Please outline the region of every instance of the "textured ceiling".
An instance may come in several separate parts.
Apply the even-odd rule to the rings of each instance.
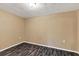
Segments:
[[[75,10],[79,9],[79,4],[77,3],[69,3],[71,4],[67,3],[61,3],[63,4],[59,3],[40,3],[38,7],[34,8],[29,8],[31,7],[27,4],[29,3],[0,3],[0,9],[1,9],[14,14],[18,16],[20,16],[26,18],[36,16],[49,15],[50,14],[63,12]]]

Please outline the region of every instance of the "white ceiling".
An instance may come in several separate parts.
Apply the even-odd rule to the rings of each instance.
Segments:
[[[0,9],[1,9],[14,14],[18,16],[20,16],[26,18],[35,16],[39,16],[46,15],[50,14],[63,12],[75,10],[79,9],[79,4],[77,3],[69,3],[71,4],[67,3],[40,3],[39,6],[38,6],[35,8],[29,8],[31,7],[27,4],[29,3],[0,3]]]

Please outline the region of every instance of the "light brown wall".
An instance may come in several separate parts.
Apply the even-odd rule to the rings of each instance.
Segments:
[[[23,41],[24,39],[24,20],[21,18],[17,16],[15,16],[4,11],[0,10],[0,49],[2,49],[8,47],[12,45]]]
[[[77,11],[77,44],[78,42],[77,47],[78,52],[79,50],[79,11]]]
[[[79,33],[77,32],[79,32],[78,29],[79,28],[78,25],[79,25],[77,21],[79,20],[78,18],[79,12],[74,12],[76,11],[70,12],[61,13],[57,14],[54,14],[46,16],[39,17],[35,17],[24,20],[24,19],[17,16],[11,14],[4,11],[1,11],[0,9],[0,49],[2,49],[10,46],[20,42],[25,41],[37,43],[51,46],[54,47],[52,46],[63,48],[74,50],[79,50],[79,47],[78,46],[79,44],[77,40],[78,38]],[[25,39],[24,40],[24,35],[25,35]],[[65,39],[65,43],[64,41]],[[24,33],[25,31],[25,34]],[[78,45],[77,44],[78,43]]]
[[[56,14],[46,16],[38,17],[37,17],[26,19],[25,23],[26,27],[25,32],[26,30],[25,36],[25,38],[26,36],[25,41],[37,43],[51,46],[53,47],[53,46],[57,47],[64,48],[72,50],[76,50],[77,48],[76,41],[77,43],[77,36],[76,38],[77,34],[77,27],[76,29],[77,23],[76,24],[77,18],[77,16],[75,11],[71,11],[73,12],[67,12]]]

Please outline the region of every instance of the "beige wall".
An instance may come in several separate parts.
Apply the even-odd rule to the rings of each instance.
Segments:
[[[0,10],[0,49],[2,49],[10,46],[16,43],[22,42],[24,38],[24,20],[21,18],[17,16],[15,16],[4,11]]]
[[[77,34],[77,30],[76,25],[77,25],[76,20],[77,22],[77,16],[75,11],[71,11],[73,12],[67,12],[56,14],[51,15],[47,16],[38,17],[30,18],[25,20],[26,24],[25,22],[26,27],[25,32],[26,30],[25,36],[26,34],[25,38],[26,36],[25,41],[27,41],[37,43],[51,46],[54,47],[52,46],[57,47],[64,48],[72,50],[77,50],[77,46],[76,41],[77,43],[77,36],[76,38]]]
[[[79,16],[78,18],[79,12],[71,11],[73,12],[66,12],[57,14],[47,15],[49,16],[35,17],[31,18],[24,20],[24,19],[17,16],[11,14],[4,11],[1,11],[0,9],[0,49],[2,49],[8,47],[12,45],[20,42],[25,41],[36,43],[37,43],[50,46],[54,47],[52,46],[63,48],[79,51],[79,46],[78,48],[79,42],[78,44],[79,40],[79,36],[78,38],[79,33],[78,28],[79,30],[78,22],[79,24]],[[24,40],[24,36],[25,34],[25,38]]]
[[[78,52],[79,50],[79,10],[77,13],[77,44],[78,42],[77,47]]]

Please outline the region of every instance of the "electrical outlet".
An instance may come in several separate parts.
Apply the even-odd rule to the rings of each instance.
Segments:
[[[21,35],[20,37],[19,35],[18,39],[22,39]]]
[[[65,43],[66,41],[67,40],[63,40],[62,43]]]

